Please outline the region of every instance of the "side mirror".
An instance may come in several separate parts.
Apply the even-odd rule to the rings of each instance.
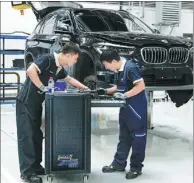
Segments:
[[[53,31],[56,33],[67,33],[72,34],[73,31],[72,30],[71,26],[67,25],[69,24],[64,24],[61,26],[62,25],[55,27],[57,28]]]
[[[154,33],[156,34],[160,34],[160,31],[158,29],[154,29]]]
[[[58,30],[54,30],[54,33],[59,34],[66,34],[73,35],[73,32],[65,31]]]

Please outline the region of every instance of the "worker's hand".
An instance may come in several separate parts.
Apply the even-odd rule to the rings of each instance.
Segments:
[[[83,90],[86,91],[90,91],[90,88],[86,87],[84,87]]]
[[[97,90],[96,90],[98,94],[99,95],[106,95],[107,93],[107,89],[101,88],[97,88]]]
[[[49,91],[49,88],[43,85],[39,88],[40,90],[40,91],[44,93]]]
[[[86,87],[83,88],[79,90],[83,92],[86,92],[89,91],[87,92],[91,91],[90,88]]]
[[[124,94],[119,92],[117,92],[113,94],[113,96],[115,99],[119,99],[123,100],[127,98],[128,97]]]

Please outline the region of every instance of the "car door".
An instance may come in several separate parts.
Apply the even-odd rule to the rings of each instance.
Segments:
[[[74,38],[75,36],[73,23],[71,18],[69,10],[64,10],[58,11],[57,15],[56,22],[54,29],[55,35],[55,42],[50,49],[51,52],[60,52],[63,46],[68,43],[70,42],[74,42],[75,44],[75,40]]]
[[[41,47],[42,43],[38,40],[39,36],[40,29],[42,28],[44,21],[40,21],[36,26],[32,33],[27,39],[26,41],[25,56],[27,60],[26,59],[27,64],[26,62],[27,66],[28,64],[29,63],[35,59],[40,55],[42,54],[41,51],[42,51]],[[30,55],[30,59],[29,57]]]
[[[50,49],[53,45],[55,42],[56,37],[55,36],[54,29],[56,21],[57,14],[56,13],[54,14],[50,14],[47,16],[42,20],[43,22],[38,34],[36,36],[36,40],[37,40],[39,44],[37,46],[38,52],[39,50],[39,55],[46,54],[46,53],[50,53]]]

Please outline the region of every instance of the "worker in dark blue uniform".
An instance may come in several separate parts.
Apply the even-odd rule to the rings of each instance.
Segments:
[[[41,166],[42,158],[42,146],[43,134],[40,128],[41,126],[42,108],[42,104],[45,98],[45,94],[48,90],[48,81],[51,76],[56,81],[59,79],[63,79],[69,84],[78,88],[83,89],[88,89],[88,87],[82,84],[75,79],[69,76],[65,68],[71,67],[72,65],[76,63],[80,53],[79,47],[74,44],[69,43],[65,45],[60,53],[46,54],[42,56],[37,58],[30,66],[27,70],[27,74],[28,76],[24,84],[17,97],[16,108],[17,137],[18,143],[18,150],[20,170],[21,174],[21,178],[28,182],[35,183],[41,182],[41,179],[37,176],[44,174],[45,169]]]
[[[138,177],[142,172],[143,163],[145,156],[146,143],[147,129],[147,101],[145,91],[145,85],[142,76],[140,68],[134,60],[128,60],[124,58],[120,57],[118,53],[114,51],[104,51],[101,55],[100,59],[107,69],[118,72],[119,76],[118,82],[117,86],[108,89],[104,89],[100,88],[97,90],[99,94],[112,94],[117,99],[126,100],[126,103],[120,108],[119,119],[120,130],[119,137],[119,141],[116,154],[115,154],[113,162],[108,166],[104,166],[102,170],[104,173],[108,173],[118,171],[124,171],[127,164],[127,160],[131,146],[132,148],[132,154],[130,160],[130,171],[126,175],[126,179],[132,179]]]

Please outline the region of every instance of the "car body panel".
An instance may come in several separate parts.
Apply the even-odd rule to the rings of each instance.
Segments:
[[[123,56],[134,59],[140,66],[147,86],[167,86],[193,84],[192,76],[193,56],[189,50],[193,47],[193,43],[185,39],[178,37],[159,34],[155,34],[153,30],[143,22],[133,15],[127,12],[110,10],[80,8],[71,6],[65,7],[54,4],[56,6],[43,9],[44,10],[44,14],[39,10],[39,14],[35,13],[39,18],[39,23],[32,33],[28,38],[26,42],[26,49],[25,56],[29,59],[28,54],[33,56],[33,60],[42,55],[48,53],[58,52],[61,50],[62,46],[69,42],[73,42],[79,45],[82,51],[82,53],[77,64],[67,71],[73,76],[82,82],[87,81],[91,78],[97,77],[98,83],[102,84],[107,87],[114,81],[114,74],[111,72],[106,70],[99,60],[100,53],[105,49],[113,49],[118,51]],[[190,92],[186,98],[183,94],[182,103],[184,103],[191,94]],[[174,96],[173,91],[170,96]]]

